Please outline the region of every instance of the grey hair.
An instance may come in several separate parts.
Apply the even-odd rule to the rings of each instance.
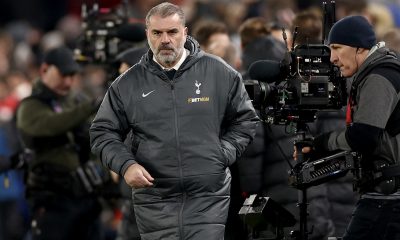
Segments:
[[[161,16],[163,18],[174,15],[174,14],[178,14],[179,17],[183,26],[186,24],[185,15],[182,9],[178,6],[168,2],[164,2],[162,3],[157,5],[150,9],[146,16],[146,26],[150,25],[149,24],[150,18],[151,17],[155,15]]]

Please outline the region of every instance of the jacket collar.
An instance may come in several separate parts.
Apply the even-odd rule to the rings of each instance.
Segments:
[[[358,70],[353,76],[353,80],[357,78],[358,75],[371,65],[387,57],[392,57],[397,58],[395,53],[385,47],[385,43],[383,42],[379,42],[370,50],[365,60],[361,65]]]

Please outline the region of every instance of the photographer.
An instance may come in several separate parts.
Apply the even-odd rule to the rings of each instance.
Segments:
[[[372,27],[363,16],[349,16],[335,23],[330,31],[328,41],[331,51],[331,62],[339,67],[343,77],[353,77],[346,118],[347,128],[342,131],[331,132],[320,135],[314,139],[312,148],[306,147],[302,148],[303,153],[313,153],[317,155],[336,150],[347,150],[357,152],[360,156],[361,172],[357,183],[361,196],[349,225],[344,236],[344,240],[363,239],[398,239],[400,235],[400,217],[397,210],[400,206],[400,197],[398,177],[400,173],[398,167],[400,142],[399,127],[398,123],[399,117],[400,66],[394,53],[385,48],[383,42],[376,43],[376,38]]]
[[[100,239],[99,223],[98,219],[101,208],[96,196],[92,193],[87,192],[77,177],[77,170],[88,161],[90,155],[88,129],[84,127],[92,114],[97,110],[98,104],[94,101],[80,101],[71,98],[71,86],[77,79],[77,74],[80,68],[73,58],[72,51],[64,47],[59,47],[48,51],[40,68],[40,78],[34,86],[32,95],[22,101],[17,111],[17,126],[24,144],[35,152],[35,159],[29,164],[26,183],[27,197],[31,205],[32,223],[32,239]]]

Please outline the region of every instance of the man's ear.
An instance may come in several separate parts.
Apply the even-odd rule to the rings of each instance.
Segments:
[[[41,75],[42,74],[46,73],[49,67],[49,65],[45,63],[43,63],[42,65],[41,63],[40,70]]]
[[[357,47],[356,52],[356,54],[360,54],[364,52],[366,50],[368,49],[366,49]]]

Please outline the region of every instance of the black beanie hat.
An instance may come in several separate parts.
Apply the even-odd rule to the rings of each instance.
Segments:
[[[371,49],[376,43],[376,37],[373,28],[364,16],[349,16],[340,20],[334,24],[330,31],[328,39],[328,44],[341,44],[353,47],[358,47],[367,49]]]

